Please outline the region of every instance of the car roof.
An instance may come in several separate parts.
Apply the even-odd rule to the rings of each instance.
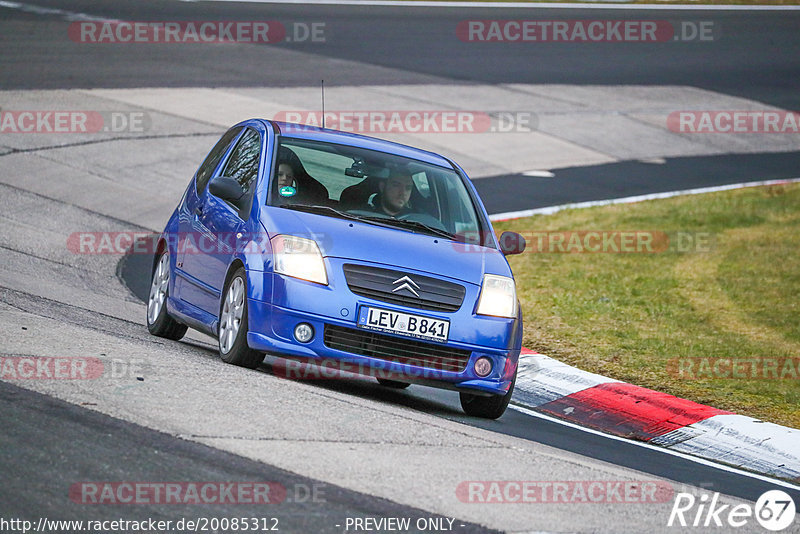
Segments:
[[[454,168],[453,164],[446,158],[438,154],[398,143],[358,134],[306,125],[261,119],[267,126],[271,125],[276,128],[279,134],[301,139],[316,140],[374,150],[421,161],[450,169]]]

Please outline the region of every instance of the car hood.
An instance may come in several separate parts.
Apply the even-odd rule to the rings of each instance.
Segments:
[[[261,221],[270,236],[285,234],[314,239],[319,246],[323,256],[349,259],[379,264],[388,268],[409,269],[446,277],[480,286],[484,273],[511,276],[511,271],[503,254],[496,249],[454,242],[448,239],[401,229],[390,228],[357,221],[266,206],[262,211]]]

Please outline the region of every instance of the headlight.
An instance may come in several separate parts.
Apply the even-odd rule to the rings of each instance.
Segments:
[[[517,315],[517,300],[514,280],[508,277],[495,275],[486,274],[484,276],[477,310],[477,314],[501,317],[515,318]]]
[[[327,277],[323,259],[318,246],[315,241],[300,237],[285,235],[278,235],[271,239],[274,262],[274,272],[320,284],[327,285]]]

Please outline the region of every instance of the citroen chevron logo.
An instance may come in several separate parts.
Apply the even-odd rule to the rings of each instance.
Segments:
[[[393,286],[401,283],[403,284],[394,288],[391,292],[395,293],[403,289],[407,290],[417,297],[419,298],[419,294],[414,288],[419,289],[419,285],[412,280],[412,279],[407,276],[403,276],[403,277],[393,282]]]

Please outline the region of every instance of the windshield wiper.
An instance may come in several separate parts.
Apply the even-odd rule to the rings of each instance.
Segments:
[[[392,226],[401,226],[408,229],[415,230],[421,230],[427,233],[442,237],[449,239],[455,239],[456,235],[449,232],[426,224],[418,221],[381,217],[363,217],[363,219],[367,219],[370,221],[377,221]]]
[[[359,221],[383,227],[396,228],[396,225],[391,224],[392,219],[381,217],[377,217],[361,216],[341,211],[329,206],[317,205],[291,204],[279,205],[279,207],[319,214],[328,215],[340,218]]]
[[[361,216],[341,211],[329,206],[317,205],[293,204],[286,204],[279,207],[314,213],[330,215],[341,218],[360,221],[386,227],[401,227],[413,230],[421,230],[427,233],[442,237],[449,239],[455,239],[456,235],[444,230],[416,221],[376,216]]]
[[[361,217],[341,211],[329,206],[317,205],[291,204],[283,204],[285,205],[280,205],[280,207],[313,213],[331,215],[341,218],[347,219],[360,220]]]

